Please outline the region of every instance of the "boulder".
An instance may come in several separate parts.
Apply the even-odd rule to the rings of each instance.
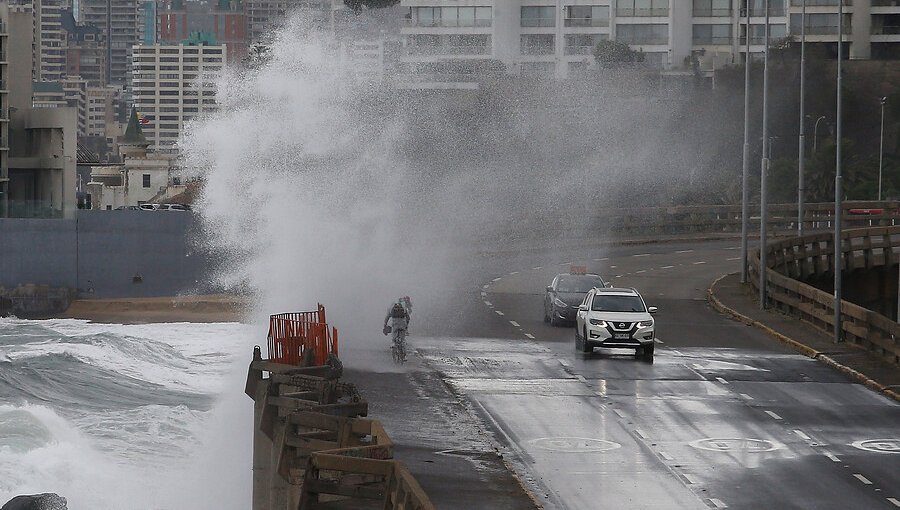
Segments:
[[[27,495],[23,495],[17,496],[2,506],[0,510],[67,510],[67,500],[64,498],[54,493],[43,493],[45,494]]]

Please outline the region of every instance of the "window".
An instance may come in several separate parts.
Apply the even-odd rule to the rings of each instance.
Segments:
[[[417,26],[439,26],[441,19],[441,7],[415,7]]]
[[[457,27],[490,27],[492,23],[492,7],[442,7],[439,14],[436,18],[433,12],[429,19],[432,26]],[[437,8],[426,8],[429,9],[439,9]]]
[[[567,34],[565,37],[565,55],[588,55],[592,54],[594,49],[599,41],[608,39],[607,34]]]
[[[696,17],[709,17],[726,16],[730,17],[732,13],[731,4],[731,0],[693,0],[693,15]]]
[[[765,43],[765,25],[751,25],[751,44],[761,45]],[[782,38],[786,36],[786,25],[774,24],[770,26],[770,40]],[[741,44],[746,44],[745,33],[746,25],[741,25]]]
[[[142,184],[143,188],[150,188],[151,186],[151,175],[149,174],[143,174],[142,177]]]
[[[746,10],[749,4],[749,6],[751,16],[765,16],[765,4],[766,0],[743,0],[743,7],[741,15],[742,17],[746,16]],[[770,16],[784,16],[785,12],[784,5],[784,0],[769,0],[769,10]],[[811,3],[806,5],[812,5]],[[835,2],[833,5],[837,5]]]
[[[838,14],[806,14],[806,34],[819,35],[832,35],[838,33]],[[790,19],[791,23],[791,32],[797,34],[801,33],[801,20],[802,16],[798,14],[792,14]],[[851,22],[849,14],[845,14],[843,27],[845,35],[850,33]]]
[[[526,6],[521,8],[521,27],[554,27],[556,23],[555,16],[555,6]]]
[[[616,16],[639,17],[664,17],[669,15],[669,0],[619,0],[617,3]]]
[[[565,27],[605,27],[609,26],[609,6],[566,6]]]
[[[642,312],[646,311],[643,300],[639,296],[623,295],[612,295],[596,294],[593,298],[591,306],[591,311],[624,312]]]
[[[668,44],[668,25],[660,24],[630,24],[628,25],[617,25],[616,36],[616,40],[632,45],[661,45]]]
[[[700,45],[730,45],[732,41],[732,25],[707,25],[695,24],[693,27],[693,43]]]
[[[555,51],[555,36],[552,34],[527,34],[521,36],[520,42],[522,55],[552,55]]]

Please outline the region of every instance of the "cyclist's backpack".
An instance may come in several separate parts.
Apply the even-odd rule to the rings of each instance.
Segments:
[[[394,305],[391,311],[391,317],[394,318],[404,318],[406,317],[406,313],[404,309],[401,305],[397,304],[395,305]]]

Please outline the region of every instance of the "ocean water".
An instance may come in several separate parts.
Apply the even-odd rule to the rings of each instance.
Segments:
[[[194,324],[184,323],[137,325],[95,324],[80,320],[24,320],[0,317],[0,505],[19,494],[55,492],[68,499],[70,509],[245,509],[250,506],[252,401],[242,393],[253,345],[265,342],[265,330],[237,323]]]

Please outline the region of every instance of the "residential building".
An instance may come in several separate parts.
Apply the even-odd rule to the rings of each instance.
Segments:
[[[143,121],[143,131],[152,149],[159,151],[172,151],[184,128],[185,123],[197,117],[217,110],[215,80],[224,67],[228,49],[223,45],[204,44],[200,37],[195,36],[188,44],[140,46],[134,47],[132,84],[133,102]]]
[[[323,24],[333,27],[336,16],[340,16],[339,11],[348,11],[341,0],[243,0],[244,7],[247,19],[247,37],[250,44],[267,42],[277,28],[284,25],[290,13],[296,10],[303,9],[312,25]]]
[[[65,56],[66,67],[64,77],[80,77],[94,86],[106,84],[107,56],[106,34],[99,28],[92,25],[79,24],[75,21],[72,11],[65,11],[62,20],[62,29],[65,36]]]
[[[8,216],[8,204],[9,144],[9,81],[8,56],[9,48],[9,34],[8,30],[10,14],[8,4],[0,4],[0,218]]]
[[[33,84],[33,108],[45,108],[72,107],[76,113],[77,136],[81,137],[86,136],[88,124],[87,96],[88,82],[77,77],[54,82],[37,82]]]
[[[127,86],[129,81],[130,73],[132,47],[143,42],[144,38],[146,1],[141,0],[79,0],[80,19],[85,23],[99,28],[107,37],[106,75],[107,83]]]
[[[247,32],[247,21],[242,0],[159,0],[157,13],[158,43],[163,44],[178,44],[190,38],[191,34],[198,33],[212,34],[216,44],[224,44],[227,48],[229,63],[239,63],[247,54],[248,43]]]
[[[71,9],[68,0],[40,0],[39,22],[41,39],[39,44],[41,56],[39,76],[36,81],[59,81],[66,75],[66,38],[63,29],[63,18],[66,11]]]
[[[115,138],[121,133],[117,128],[122,98],[121,91],[118,87],[112,86],[93,87],[89,86],[86,91],[87,99],[87,128],[86,137],[100,137],[105,139],[108,146],[113,146]]]
[[[401,0],[401,5],[408,8],[403,34],[405,47],[403,61],[412,73],[435,76],[438,81],[463,68],[475,68],[487,61],[502,61],[508,73],[538,73],[564,77],[593,63],[592,50],[600,40],[611,39],[628,43],[632,48],[643,52],[647,63],[663,69],[688,69],[699,55],[707,62],[724,64],[743,60],[745,35],[750,34],[751,54],[764,51],[765,0]],[[850,58],[900,58],[900,5],[892,0],[855,0],[845,7],[845,38]],[[832,52],[837,42],[838,0],[816,0],[807,6],[807,34],[809,43],[824,45]],[[770,0],[770,36],[772,40],[799,35],[801,0]],[[748,9],[751,17],[748,31],[746,16]]]

